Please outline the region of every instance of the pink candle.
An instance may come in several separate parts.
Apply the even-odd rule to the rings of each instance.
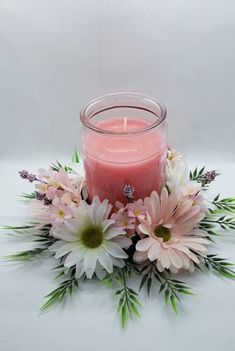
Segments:
[[[122,93],[116,93],[98,99],[90,103],[86,109],[82,111],[81,120],[86,127],[82,134],[83,138],[83,153],[89,199],[91,199],[97,194],[101,200],[108,199],[113,205],[117,200],[125,204],[127,200],[123,193],[123,189],[125,185],[131,185],[135,189],[133,195],[136,200],[150,195],[153,190],[159,191],[162,187],[164,183],[164,169],[166,157],[166,149],[165,134],[163,126],[164,118],[159,117],[153,109],[142,107],[138,107],[137,102],[142,106],[144,97],[138,94]],[[88,112],[90,104],[96,113],[94,114]],[[104,108],[104,100],[100,105],[100,99],[104,99],[108,107]],[[123,100],[128,94],[129,104]],[[130,102],[133,95],[138,101]],[[156,101],[150,100],[153,105],[158,104]],[[97,105],[95,106],[99,101],[99,108],[97,113]],[[84,118],[85,111],[87,117],[84,122]],[[112,102],[112,107],[110,107],[110,98]],[[159,106],[163,109],[162,105]]]

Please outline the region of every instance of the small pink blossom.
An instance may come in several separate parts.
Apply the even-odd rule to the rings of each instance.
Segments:
[[[140,221],[145,219],[146,217],[146,211],[147,209],[145,205],[144,207],[143,200],[141,199],[138,200],[132,203],[128,203],[126,206],[128,213],[129,217],[137,218]]]
[[[59,225],[63,224],[65,220],[70,219],[72,216],[72,212],[71,208],[64,203],[64,201],[58,198],[55,198],[50,208],[50,213],[51,221],[52,225]]]
[[[130,229],[135,229],[135,218],[129,217],[127,213],[125,212],[119,212],[112,214],[111,218],[115,220],[115,225],[120,228],[123,229],[127,230]]]

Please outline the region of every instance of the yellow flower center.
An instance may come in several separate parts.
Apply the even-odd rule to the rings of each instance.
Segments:
[[[127,220],[123,222],[123,225],[125,228],[128,227],[129,224]]]
[[[39,188],[40,192],[45,193],[47,191],[48,187],[48,185],[46,184],[41,184]]]
[[[154,233],[156,237],[159,237],[163,239],[163,242],[165,242],[169,241],[171,237],[171,233],[169,229],[163,226],[160,226],[155,228]]]
[[[81,234],[81,240],[84,245],[89,248],[96,248],[102,244],[103,240],[103,232],[101,227],[97,226],[90,225],[83,230]]]
[[[60,209],[57,211],[57,216],[62,218],[66,215],[65,214],[64,210]]]
[[[138,217],[141,213],[140,209],[135,209],[133,213],[134,213],[134,215]]]

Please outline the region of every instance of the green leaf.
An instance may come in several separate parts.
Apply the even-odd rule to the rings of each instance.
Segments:
[[[152,283],[152,279],[150,276],[147,281],[147,290],[148,295],[149,297],[150,293]]]
[[[123,330],[125,328],[126,322],[126,308],[125,304],[122,308],[121,313],[121,323]]]
[[[44,297],[49,299],[42,305],[40,309],[45,310],[49,308],[54,304],[62,302],[66,296],[71,296],[74,290],[74,287],[78,288],[78,282],[76,278],[75,277],[75,270],[72,270],[72,273],[70,274],[70,278],[65,280],[59,284],[59,286],[51,292]]]
[[[22,261],[29,260],[40,254],[44,251],[48,249],[46,248],[35,248],[35,249],[19,252],[16,253],[11,255],[6,256],[5,258],[11,260],[17,260]]]
[[[10,226],[6,225],[1,227],[3,228],[1,229],[6,230],[20,230],[31,229],[35,227],[35,225],[31,225],[17,226]]]
[[[163,283],[162,283],[159,290],[159,294],[163,291],[166,285],[166,282],[165,282]]]
[[[118,295],[122,293],[123,291],[123,289],[119,290],[118,289],[115,293],[115,295]]]
[[[133,313],[134,311],[134,314],[138,317],[140,317],[140,315],[134,303],[132,303],[131,302],[130,307],[132,311]]]
[[[122,307],[124,301],[124,297],[121,297],[118,303],[117,309],[117,313],[119,313],[119,312]]]
[[[72,157],[72,162],[75,163],[79,163],[79,158],[76,147],[75,147]]]
[[[174,310],[176,314],[178,314],[177,303],[174,295],[171,295],[170,298],[171,304],[173,308],[173,310]]]
[[[142,306],[140,302],[136,297],[132,295],[130,298],[135,304],[141,307],[142,307]]]
[[[139,291],[141,290],[145,283],[148,278],[148,273],[144,275],[142,279],[140,284]]]
[[[22,198],[29,199],[35,199],[36,195],[35,196],[35,192],[31,192],[33,193],[22,193],[21,196]]]
[[[185,294],[192,295],[194,294],[190,291],[186,289],[179,289],[178,292]]]
[[[165,292],[165,305],[167,305],[169,300],[169,296],[170,292],[168,288]]]

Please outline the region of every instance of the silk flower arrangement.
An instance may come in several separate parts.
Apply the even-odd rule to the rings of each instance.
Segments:
[[[82,166],[79,162],[77,151],[73,152],[73,166],[63,166],[58,162],[47,169],[40,169],[38,175],[31,174],[25,170],[20,172],[21,177],[36,185],[33,192],[22,195],[31,215],[28,224],[21,226],[7,226],[3,228],[22,235],[31,233],[36,248],[8,256],[8,259],[17,260],[48,259],[47,253],[54,258],[57,263],[55,270],[59,271],[55,278],[59,281],[58,287],[46,296],[46,301],[40,309],[45,310],[55,304],[62,301],[76,291],[85,280],[94,279],[114,289],[118,302],[117,310],[121,317],[121,323],[124,328],[128,317],[138,316],[141,305],[138,292],[130,288],[128,283],[134,274],[140,281],[140,289],[146,288],[149,296],[155,280],[159,285],[159,293],[163,293],[166,305],[170,304],[177,314],[180,295],[193,293],[186,283],[175,278],[180,270],[187,270],[192,273],[196,270],[203,272],[206,270],[213,271],[224,277],[235,279],[232,264],[214,254],[209,253],[210,245],[220,234],[218,230],[235,230],[235,198],[220,199],[218,194],[211,202],[205,201],[205,194],[210,184],[218,174],[216,171],[195,170],[189,173],[184,158],[174,148],[169,148],[165,173],[166,183],[159,195],[155,190],[148,198],[135,200],[134,195],[135,190],[129,183],[123,187],[123,194],[129,202],[125,205],[117,201],[114,207],[105,200],[101,202],[98,197],[94,197],[91,203],[87,203],[86,183]]]

